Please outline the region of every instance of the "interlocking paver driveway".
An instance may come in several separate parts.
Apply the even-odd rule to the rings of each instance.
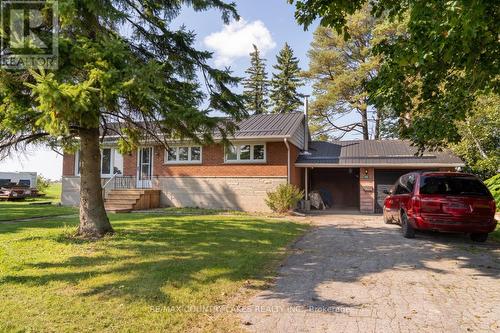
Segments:
[[[484,244],[473,244],[465,235],[428,233],[418,234],[416,239],[403,239],[397,225],[385,225],[379,216],[345,215],[324,215],[312,217],[317,227],[294,245],[294,252],[280,270],[275,286],[254,296],[248,304],[251,311],[240,314],[247,330],[259,332],[485,332],[500,332],[500,244],[490,241]]]

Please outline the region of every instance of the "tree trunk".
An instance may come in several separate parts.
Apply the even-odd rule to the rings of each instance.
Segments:
[[[106,213],[103,200],[100,170],[100,162],[99,131],[96,127],[95,129],[82,129],[79,131],[81,144],[80,157],[81,169],[80,202],[80,224],[78,230],[78,235],[90,238],[99,238],[108,233],[112,233],[113,230]]]
[[[380,138],[380,134],[381,116],[381,112],[377,109],[376,113],[375,126],[375,131],[374,138],[375,140],[379,140]]]
[[[363,136],[363,140],[369,140],[368,120],[367,106],[366,105],[362,105],[364,106],[360,107],[360,111],[362,119],[362,126]]]

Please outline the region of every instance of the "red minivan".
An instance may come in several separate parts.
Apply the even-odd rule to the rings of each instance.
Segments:
[[[403,236],[407,238],[413,238],[416,230],[430,230],[448,232],[458,232],[469,233],[473,241],[482,242],[486,241],[489,233],[494,231],[497,223],[494,218],[496,209],[495,202],[487,187],[475,176],[470,174],[453,172],[413,172],[401,176],[396,183],[385,199],[383,208],[384,222],[389,223],[395,222],[401,224]]]

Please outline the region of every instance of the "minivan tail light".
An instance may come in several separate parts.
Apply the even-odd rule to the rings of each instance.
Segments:
[[[415,195],[412,199],[412,204],[413,210],[415,215],[420,215],[421,211],[421,201],[420,197],[416,196]]]

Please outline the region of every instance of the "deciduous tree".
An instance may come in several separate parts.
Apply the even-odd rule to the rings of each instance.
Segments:
[[[500,46],[498,39],[500,32],[500,12],[497,0],[463,0],[451,1],[407,0],[403,1],[381,0],[371,2],[373,16],[387,15],[392,19],[401,21],[408,19],[407,29],[408,33],[393,39],[388,38],[378,43],[377,52],[384,57],[384,62],[376,79],[370,89],[371,96],[378,106],[387,106],[406,121],[400,122],[400,134],[422,147],[445,146],[460,139],[456,120],[465,120],[468,113],[472,108],[476,96],[486,92],[498,93],[500,72]],[[288,0],[296,4],[296,19],[307,28],[315,19],[320,18],[322,25],[334,27],[338,33],[343,33],[346,38],[350,36],[348,15],[352,15],[366,4],[369,0],[354,0],[350,1],[338,0]]]
[[[471,111],[465,120],[456,123],[461,139],[459,143],[451,145],[452,150],[466,162],[466,171],[480,175],[483,179],[487,179],[497,174],[500,169],[500,96],[493,94],[478,96]]]
[[[235,127],[232,123],[211,117],[210,110],[218,110],[238,120],[245,115],[242,98],[232,93],[230,87],[239,81],[228,72],[215,69],[206,64],[211,54],[192,47],[195,35],[184,28],[175,29],[169,24],[180,13],[182,6],[188,5],[197,11],[216,9],[222,11],[222,18],[227,22],[230,17],[238,18],[234,5],[218,0],[146,1],[124,0],[101,0],[97,1],[65,1],[59,3],[59,66],[57,70],[43,70],[36,68],[18,70],[0,69],[0,149],[4,155],[15,149],[21,149],[30,144],[40,143],[61,145],[65,148],[74,148],[75,140],[81,151],[81,192],[79,234],[86,237],[99,237],[113,231],[106,214],[103,203],[100,174],[100,138],[105,134],[119,135],[122,150],[130,150],[144,140],[163,143],[170,138],[186,137],[196,141],[211,141],[212,130],[220,130],[224,136]],[[202,109],[202,103],[208,99],[208,109]],[[42,16],[44,20],[52,20],[50,16]],[[205,79],[201,83],[198,79],[199,75]],[[3,49],[2,54],[8,53],[9,49]]]

